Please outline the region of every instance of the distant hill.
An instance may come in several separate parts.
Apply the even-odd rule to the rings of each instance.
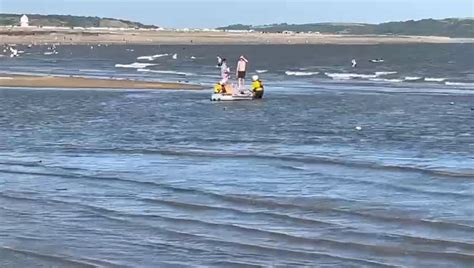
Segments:
[[[80,16],[62,15],[46,15],[30,14],[26,14],[30,21],[30,26],[46,26],[69,27],[97,27],[120,28],[157,28],[157,26],[151,25],[147,25],[137,22],[130,21],[126,20],[109,18],[91,17]],[[0,14],[0,26],[19,25],[21,14]]]
[[[265,32],[282,32],[286,31],[299,32],[315,32],[335,34],[370,35],[408,35],[431,36],[464,37],[474,38],[474,19],[470,18],[462,19],[453,19],[433,20],[435,19],[425,19],[417,21],[412,20],[400,22],[392,22],[377,24],[340,23],[325,23],[303,24],[288,24],[284,23],[258,26],[238,24],[219,28],[221,30],[251,30]]]

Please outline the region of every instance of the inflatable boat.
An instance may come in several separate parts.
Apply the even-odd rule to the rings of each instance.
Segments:
[[[252,94],[249,92],[242,94],[229,94],[215,93],[211,95],[211,101],[236,101],[253,100],[254,98],[253,94]]]
[[[253,100],[254,96],[253,94],[249,89],[240,91],[236,89],[234,85],[229,84],[225,86],[225,93],[213,93],[211,96],[210,100],[213,101],[236,101]]]

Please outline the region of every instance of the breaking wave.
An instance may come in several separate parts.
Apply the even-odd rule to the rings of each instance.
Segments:
[[[124,68],[137,69],[141,69],[152,66],[156,66],[158,64],[145,63],[133,62],[135,63],[127,64],[116,64],[115,67],[118,68]]]
[[[319,72],[311,72],[295,71],[287,71],[284,73],[288,76],[311,76],[319,74]]]
[[[365,74],[347,73],[325,73],[325,75],[335,80],[341,80],[360,79],[364,79],[377,78],[377,75],[375,74]]]
[[[446,83],[445,81],[445,85],[450,86],[465,87],[474,88],[474,83],[462,82],[451,82],[447,81]]]
[[[159,58],[168,56],[170,54],[156,54],[158,55],[147,56],[143,56],[137,57],[137,60],[146,60],[151,61],[155,60]]]
[[[424,81],[429,82],[443,82],[447,80],[447,78],[435,78],[428,77],[424,78]]]

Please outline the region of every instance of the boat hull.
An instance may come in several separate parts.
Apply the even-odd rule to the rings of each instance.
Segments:
[[[211,97],[211,101],[249,101],[254,99],[253,95],[246,94],[244,95],[239,95],[221,94],[212,94]]]

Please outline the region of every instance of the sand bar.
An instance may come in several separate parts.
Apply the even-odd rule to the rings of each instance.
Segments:
[[[9,75],[0,75],[0,87],[11,87],[34,88],[51,88],[76,89],[80,88],[95,89],[161,89],[184,90],[199,90],[203,88],[196,85],[176,83],[153,82],[133,80],[101,79],[74,77],[42,76]]]
[[[243,33],[227,32],[184,32],[172,31],[138,30],[131,29],[117,30],[63,29],[64,28],[53,29],[49,28],[47,29],[34,27],[28,28],[22,28],[18,27],[14,28],[0,27],[0,39],[2,43],[17,44],[44,44],[48,43],[67,44],[156,44],[183,45],[187,44],[216,45],[238,45],[251,44],[255,45],[262,44],[338,44],[357,45],[419,43],[474,43],[474,38],[455,38],[432,36],[408,36],[386,35],[372,35],[368,36],[358,35],[321,34],[313,33],[296,33],[292,34],[247,32]]]

